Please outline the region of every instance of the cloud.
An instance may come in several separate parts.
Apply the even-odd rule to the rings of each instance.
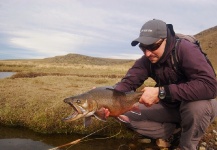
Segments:
[[[131,54],[129,55],[129,53],[122,53],[115,56],[115,55],[111,56],[110,58],[113,58],[113,59],[134,59],[135,60],[139,58],[142,56],[141,54]],[[130,57],[129,57],[130,56]]]
[[[36,31],[30,30],[32,31],[28,31],[20,30],[22,31],[13,32],[14,36],[10,39],[10,44],[22,48],[37,52],[45,55],[46,57],[50,54],[54,55],[58,55],[65,54],[71,52],[77,53],[79,48],[79,47],[83,42],[84,37],[80,36],[76,34],[65,33],[63,32],[48,30],[43,31],[43,30]],[[88,42],[91,42],[91,38],[89,38]]]
[[[51,0],[39,0],[35,1],[29,0],[10,0],[6,1],[0,1],[0,26],[1,30],[0,35],[0,51],[2,55],[1,57],[10,58],[17,56],[18,57],[43,57],[61,55],[69,53],[76,53],[93,56],[108,57],[116,58],[117,57],[130,57],[134,58],[142,54],[130,46],[130,42],[138,36],[141,26],[147,21],[154,18],[163,20],[174,25],[174,29],[178,32],[188,34],[195,34],[216,25],[215,14],[217,14],[217,4],[215,0],[189,0],[187,4],[184,0],[175,1],[173,0],[158,1],[160,0],[117,0],[119,1],[113,0],[108,1],[106,0]],[[13,51],[12,55],[6,54],[6,50]]]

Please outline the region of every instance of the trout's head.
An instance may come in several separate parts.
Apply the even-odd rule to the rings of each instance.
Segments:
[[[72,107],[72,112],[68,117],[63,120],[67,122],[68,122],[76,120],[80,118],[88,117],[94,114],[97,109],[97,104],[95,100],[90,100],[92,99],[85,98],[85,96],[79,95],[80,96],[75,96],[67,98],[64,99],[64,102],[68,104]]]

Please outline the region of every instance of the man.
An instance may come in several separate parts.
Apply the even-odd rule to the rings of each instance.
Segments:
[[[150,77],[156,81],[156,87],[146,87],[142,90],[144,92],[139,101],[140,102],[139,107],[141,111],[141,115],[136,114],[129,112],[120,116],[121,120],[125,121],[128,126],[135,131],[145,136],[155,139],[161,138],[165,140],[170,138],[177,127],[177,125],[180,125],[182,129],[179,146],[181,150],[195,150],[199,141],[204,134],[207,128],[217,115],[217,101],[213,98],[216,98],[217,84],[216,78],[212,68],[207,62],[204,56],[196,45],[186,40],[182,39],[177,43],[177,38],[171,24],[167,24],[163,21],[154,19],[147,22],[141,28],[139,37],[130,44],[134,46],[138,45],[145,55],[137,60],[133,66],[128,71],[126,75],[120,82],[115,85],[115,89],[124,92],[134,91],[143,84],[144,81]],[[178,59],[182,74],[180,74],[174,70],[171,55],[176,44],[176,46]]]

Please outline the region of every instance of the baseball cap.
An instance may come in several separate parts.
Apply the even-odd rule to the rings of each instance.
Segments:
[[[142,27],[140,31],[140,33],[139,37],[131,42],[132,47],[133,46],[135,46],[139,43],[143,43],[142,44],[148,45],[152,44],[156,42],[160,39],[162,38],[166,38],[167,36],[167,27],[166,23],[160,20],[154,19],[152,20],[151,20],[145,23]]]

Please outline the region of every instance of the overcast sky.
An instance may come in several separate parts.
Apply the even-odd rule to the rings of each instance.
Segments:
[[[0,59],[21,59],[44,58],[58,56],[73,53],[97,57],[133,59],[139,58],[142,54],[138,47],[131,47],[130,42],[138,37],[140,28],[145,22],[154,18],[163,20],[167,23],[173,24],[175,32],[194,35],[206,29],[213,27],[217,25],[217,0],[0,0]]]

